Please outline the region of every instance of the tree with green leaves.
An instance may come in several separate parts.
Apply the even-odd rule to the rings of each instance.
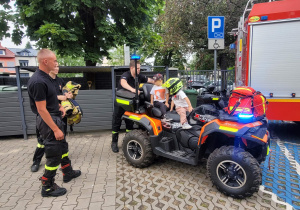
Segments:
[[[109,56],[108,64],[112,66],[119,66],[117,65],[121,66],[124,65],[124,46],[117,46],[116,48],[112,49],[109,51],[109,55],[108,58]]]
[[[23,28],[23,26],[19,16],[12,8],[9,3],[10,3],[10,0],[0,0],[0,5],[4,9],[0,9],[0,40],[4,38],[11,38],[13,42],[17,45],[20,45],[22,41],[22,36],[23,38],[24,34],[21,29]],[[9,23],[12,23],[14,26],[14,30],[13,28],[12,33],[9,33],[10,28]]]
[[[85,64],[84,58],[82,57],[73,57],[68,55],[64,55],[64,56],[58,54],[57,57],[58,63],[59,61],[59,66],[84,66]]]
[[[28,41],[25,46],[25,49],[33,49],[31,43]]]
[[[27,35],[31,40],[36,41],[39,48],[49,48],[56,51],[59,55],[69,55],[77,57],[83,57],[87,66],[93,66],[100,61],[103,56],[109,56],[108,50],[118,45],[122,45],[125,43],[130,46],[136,48],[141,46],[141,38],[148,27],[153,21],[153,17],[157,15],[162,4],[162,0],[121,0],[100,1],[82,0],[78,1],[62,0],[51,0],[47,1],[41,0],[16,0],[17,11],[19,15],[20,19],[19,23],[23,23],[27,28]],[[5,1],[5,6],[10,1],[6,0],[1,0],[1,4]]]
[[[237,28],[238,22],[244,10],[248,0],[184,0],[186,1],[178,0],[166,0],[166,4],[163,15],[162,13],[158,20],[161,26],[161,35],[164,41],[164,49],[180,49],[183,54],[190,53],[194,53],[194,59],[192,64],[195,69],[213,69],[213,50],[208,50],[207,25],[207,16],[225,16],[225,50],[218,50],[218,63],[221,69],[226,69],[230,66],[234,66],[235,54],[229,52],[229,45],[234,42],[236,38],[228,34],[233,28]],[[257,2],[267,1],[265,0],[259,0]]]

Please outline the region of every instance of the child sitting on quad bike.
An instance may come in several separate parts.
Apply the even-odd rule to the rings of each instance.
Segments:
[[[169,92],[167,88],[163,87],[162,88],[163,81],[163,77],[160,73],[153,75],[154,85],[150,92],[151,96],[151,104],[155,107],[159,108],[162,114],[162,122],[166,122],[167,121],[166,116],[167,109],[169,108],[169,102],[168,104],[169,98]]]
[[[171,96],[173,94],[172,99],[170,111],[172,111],[174,107],[175,104],[176,108],[176,112],[180,115],[180,123],[182,127],[182,129],[191,129],[192,127],[187,121],[186,111],[192,112],[193,108],[189,99],[186,95],[182,90],[183,85],[179,78],[171,78],[173,79],[167,81],[163,86],[168,88]],[[173,84],[165,84],[168,83],[170,82]]]

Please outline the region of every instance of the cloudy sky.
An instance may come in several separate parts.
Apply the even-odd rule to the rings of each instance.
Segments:
[[[22,44],[20,45],[16,45],[12,42],[11,38],[5,38],[0,41],[2,46],[4,47],[11,48],[25,48],[26,43],[29,41],[30,41],[28,37],[24,37],[22,40]],[[34,42],[30,42],[33,47],[34,49]]]
[[[24,48],[27,42],[30,41],[28,37],[24,37],[22,40],[22,41],[21,45],[16,45],[12,42],[11,38],[5,38],[1,40],[0,39],[1,44],[3,47],[12,48]],[[12,23],[9,23],[10,29],[10,31],[11,33],[14,28],[14,27]],[[10,5],[13,9],[14,7],[15,9],[14,5],[14,1],[12,1],[11,0]],[[34,42],[30,42],[33,47],[34,47],[35,42],[34,44]],[[4,9],[2,8],[4,7],[0,6],[0,10]],[[25,30],[22,31],[25,33]]]

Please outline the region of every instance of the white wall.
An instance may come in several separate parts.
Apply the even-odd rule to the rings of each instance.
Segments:
[[[22,60],[28,60],[28,66],[38,66],[37,60],[36,57],[28,56],[16,56],[15,59],[17,67],[19,65],[20,65],[19,61]]]

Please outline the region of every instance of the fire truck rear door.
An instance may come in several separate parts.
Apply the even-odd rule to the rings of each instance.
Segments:
[[[271,93],[273,93],[274,98],[290,98],[292,93],[296,93],[296,98],[300,98],[300,19],[288,19],[290,20],[285,20],[255,23],[251,23],[250,28],[249,74],[248,77],[250,86],[267,96]]]

